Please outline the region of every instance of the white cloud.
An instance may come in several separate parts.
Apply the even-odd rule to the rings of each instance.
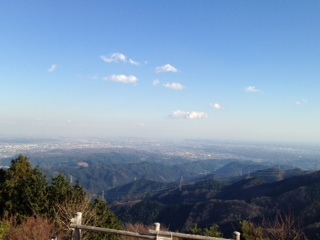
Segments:
[[[165,87],[169,89],[178,90],[183,90],[185,88],[182,84],[173,82],[174,83],[167,83],[163,85]]]
[[[132,75],[111,75],[113,76],[105,77],[104,80],[118,82],[123,83],[127,83],[136,84],[138,82],[138,78]]]
[[[208,118],[208,115],[206,113],[202,112],[191,112],[188,117],[190,119],[201,119]]]
[[[57,65],[56,64],[52,64],[50,68],[49,67],[48,72],[53,72],[57,70]]]
[[[222,106],[218,103],[211,103],[210,105],[214,108],[218,110],[221,110],[222,108]]]
[[[140,64],[140,63],[131,59],[127,60],[127,56],[123,55],[125,54],[119,53],[114,53],[109,56],[102,56],[100,57],[104,62],[109,63],[115,62],[116,63],[120,61],[125,63],[128,62],[132,65],[137,66],[141,65]]]
[[[152,81],[154,82],[153,83],[152,82],[153,86],[158,86],[160,84],[160,80],[157,79]]]
[[[127,61],[127,57],[124,54],[120,53],[114,53],[109,57],[103,56],[99,57],[105,62],[109,63],[116,62],[120,61],[125,62]]]
[[[262,91],[253,86],[249,86],[245,88],[245,92],[250,93],[257,93]]]
[[[169,117],[175,119],[201,119],[208,118],[208,115],[206,113],[202,112],[194,112],[196,111],[190,112],[186,112],[178,110],[172,112]]]
[[[178,70],[176,68],[169,64],[166,64],[166,65],[158,67],[156,67],[156,71],[157,73],[168,72],[177,72]]]
[[[105,56],[100,56],[101,59],[105,62],[110,63],[115,61],[111,58],[109,58]]]
[[[184,112],[179,110],[172,112],[170,115],[171,118],[177,119],[184,118],[188,118],[186,117],[190,114],[188,112]]]
[[[129,59],[129,62],[131,65],[138,66],[140,65],[140,63],[135,61],[131,59]]]

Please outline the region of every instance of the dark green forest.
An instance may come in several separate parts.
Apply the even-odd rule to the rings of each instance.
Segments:
[[[38,167],[33,168],[30,163],[27,157],[19,154],[19,157],[11,161],[11,167],[7,170],[0,169],[0,239],[21,240],[26,239],[49,239],[54,236],[58,236],[58,239],[70,239],[72,231],[69,227],[71,219],[76,212],[83,212],[84,224],[118,229],[122,229],[122,224],[112,212],[104,200],[100,198],[94,199],[90,199],[87,195],[86,191],[77,183],[73,186],[62,173],[51,177],[44,175]],[[103,235],[96,233],[90,233],[90,238],[87,238],[85,232],[82,239],[109,239],[113,236]]]

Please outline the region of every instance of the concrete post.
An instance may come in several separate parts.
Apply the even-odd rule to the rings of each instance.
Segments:
[[[233,239],[236,240],[240,240],[240,233],[236,231],[234,231],[233,234]]]
[[[156,222],[155,224],[154,222],[155,227],[155,231],[160,231],[160,223]]]
[[[75,216],[76,222],[75,224],[80,225],[82,224],[82,213],[81,212],[77,212]]]
[[[75,217],[71,219],[71,222],[76,225],[81,225],[82,223],[82,214],[81,212],[77,212],[75,215]],[[77,228],[74,229],[73,239],[76,240],[81,240],[81,229]]]

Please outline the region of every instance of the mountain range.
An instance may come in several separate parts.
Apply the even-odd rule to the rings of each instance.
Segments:
[[[124,222],[149,224],[160,222],[172,231],[185,231],[191,228],[196,224],[204,229],[217,223],[223,233],[229,233],[240,228],[241,221],[246,220],[258,223],[267,218],[272,220],[277,213],[293,214],[310,239],[316,239],[318,228],[320,224],[320,171],[310,172],[284,164],[277,164],[270,162],[262,162],[229,158],[225,159],[192,160],[177,156],[169,156],[158,153],[143,152],[130,149],[121,149],[121,151],[110,150],[106,152],[70,151],[57,152],[53,151],[48,155],[37,154],[30,156],[30,161],[33,165],[38,167],[49,175],[63,173],[68,176],[70,181],[76,181],[87,190],[89,194],[105,198],[110,205],[114,213]],[[2,159],[2,165],[7,164]]]

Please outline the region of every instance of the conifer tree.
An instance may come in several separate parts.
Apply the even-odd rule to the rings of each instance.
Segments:
[[[30,216],[38,214],[44,214],[47,208],[46,201],[47,193],[46,195],[47,183],[46,178],[38,168],[33,169],[27,157],[19,154],[19,157],[11,162],[11,165],[4,177],[4,180],[1,185],[1,190],[2,195],[1,204],[4,210],[2,214],[9,216],[16,216],[20,218],[24,218]]]
[[[7,171],[0,168],[0,216],[1,226],[9,226],[12,230],[20,229],[27,222],[26,219],[29,219],[29,223],[38,219],[46,219],[54,224],[56,232],[63,238],[63,236],[70,237],[70,221],[76,212],[83,212],[84,220],[84,224],[110,228],[122,229],[122,225],[110,209],[104,200],[100,199],[92,201],[88,197],[85,191],[78,182],[73,186],[64,175],[60,173],[49,181],[37,166],[33,169],[27,157],[19,155],[17,159],[12,160],[10,168]],[[100,236],[94,233],[89,233],[82,239],[115,239],[115,236],[109,235]],[[13,225],[4,219],[13,218],[18,225]]]

